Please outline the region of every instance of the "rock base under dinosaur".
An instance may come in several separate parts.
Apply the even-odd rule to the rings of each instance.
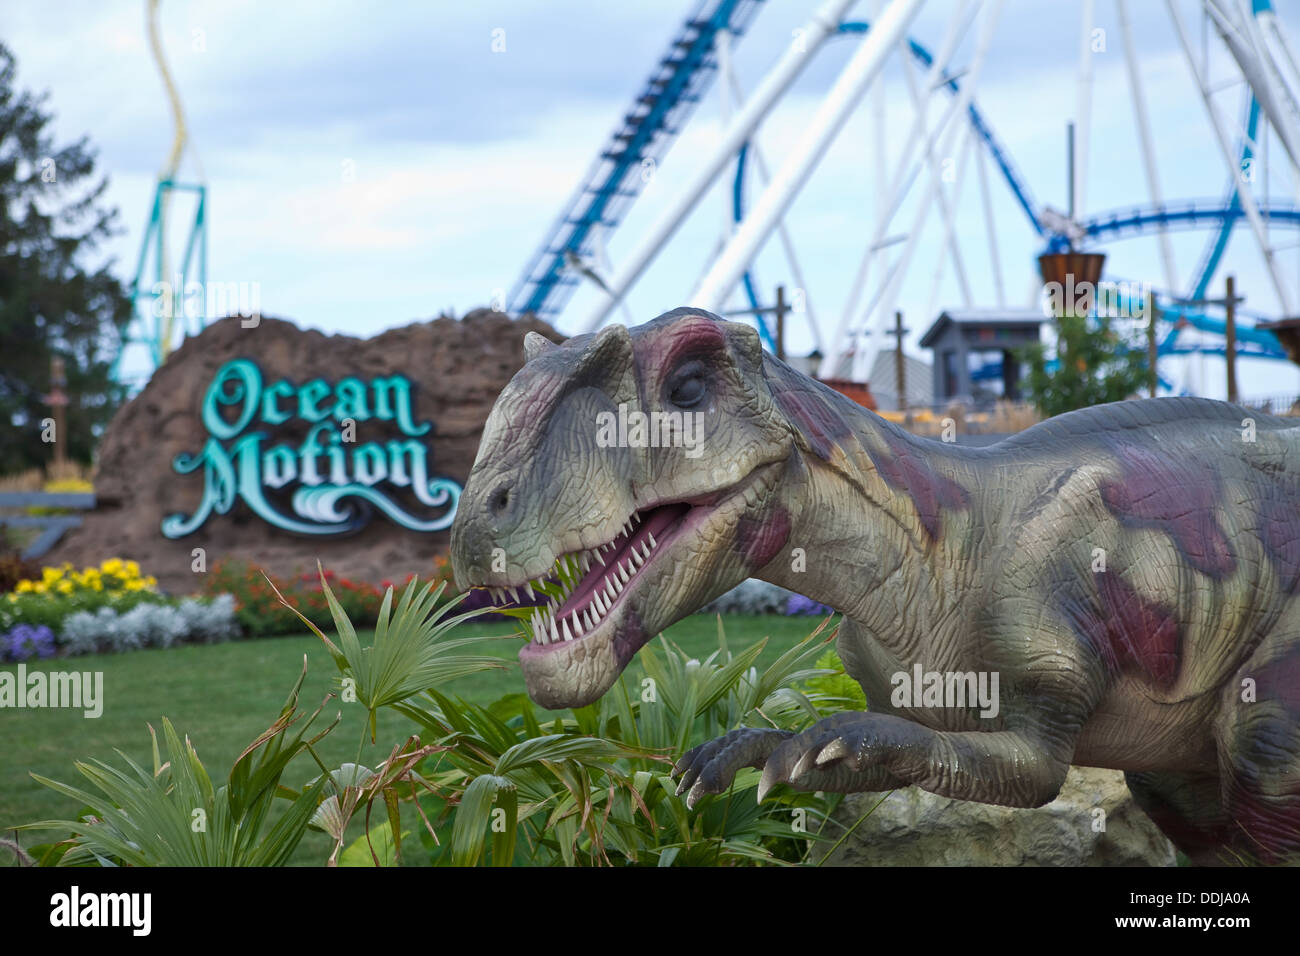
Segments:
[[[828,865],[853,866],[1171,866],[1176,862],[1173,846],[1133,801],[1120,771],[1072,767],[1058,799],[1038,809],[1014,809],[943,798],[914,787],[896,791],[886,798],[825,861]],[[835,823],[850,827],[880,800],[880,793],[849,794],[834,816]],[[1098,808],[1104,811],[1104,832],[1096,826]],[[836,827],[832,841],[844,832]],[[814,850],[816,858],[826,852]]]

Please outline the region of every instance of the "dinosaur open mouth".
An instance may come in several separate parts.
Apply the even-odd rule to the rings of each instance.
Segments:
[[[638,578],[656,559],[657,552],[676,537],[691,506],[684,503],[674,503],[634,512],[611,540],[594,548],[568,553],[558,558],[549,575],[539,582],[530,582],[532,590],[548,597],[548,603],[535,609],[527,629],[532,639],[525,652],[539,652],[579,641],[598,629],[635,585]],[[489,589],[498,600],[528,594],[529,584],[522,587]]]

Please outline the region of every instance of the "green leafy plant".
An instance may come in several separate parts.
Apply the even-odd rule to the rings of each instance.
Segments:
[[[97,760],[75,764],[97,793],[32,774],[38,782],[81,803],[85,808],[77,820],[53,820],[28,824],[18,829],[68,831],[72,835],[59,843],[30,848],[29,854],[44,865],[224,866],[283,866],[296,848],[326,788],[323,779],[298,793],[280,784],[288,763],[331,731],[334,723],[307,740],[305,736],[325,702],[291,736],[290,729],[301,719],[297,699],[307,671],[304,656],[303,669],[276,721],[246,747],[237,759],[226,784],[215,788],[187,735],[183,740],[166,717],[162,722],[167,761],[161,761],[157,734],[151,725],[153,768],[148,771],[119,750],[127,771]],[[289,807],[271,824],[270,811],[277,796],[289,798]]]
[[[792,793],[757,804],[758,772],[744,769],[726,794],[707,797],[690,811],[670,774],[673,759],[691,747],[745,724],[793,729],[817,719],[820,695],[803,693],[796,684],[827,673],[808,664],[821,648],[818,629],[761,671],[755,666],[766,641],[733,655],[718,618],[719,649],[704,660],[693,659],[666,640],[662,653],[650,645],[640,651],[641,674],[626,673],[599,702],[540,722],[526,695],[509,695],[487,709],[431,691],[396,708],[422,726],[444,749],[430,758],[426,776],[437,795],[433,809],[450,841],[426,841],[435,862],[455,864],[531,864],[724,865],[799,862],[839,798]]]
[[[1105,315],[1089,316],[1066,314],[1057,319],[1057,340],[1055,348],[1055,363],[1049,363],[1045,346],[1038,344],[1026,347],[1018,355],[1029,366],[1023,382],[1024,395],[1046,418],[1098,404],[1123,400],[1139,393],[1146,383],[1148,374],[1145,351],[1124,339]]]
[[[809,679],[802,684],[807,692],[817,695],[822,702],[819,708],[824,713],[846,710],[863,711],[868,709],[866,697],[862,687],[846,673],[843,663],[837,652],[830,648],[816,660],[816,667],[826,673]]]

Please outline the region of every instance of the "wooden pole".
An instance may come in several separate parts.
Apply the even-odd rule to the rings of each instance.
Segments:
[[[51,361],[51,392],[47,398],[54,424],[55,438],[53,452],[53,461],[56,466],[62,465],[66,460],[66,416],[65,409],[68,403],[66,388],[67,383],[65,365],[62,358],[54,357]]]
[[[901,311],[896,311],[894,333],[896,337],[896,347],[895,366],[898,410],[906,412],[907,407],[904,354],[902,349],[903,327],[903,317]]]
[[[1156,398],[1158,387],[1156,325],[1158,316],[1154,293],[1149,291],[1146,295],[1146,306],[1149,319],[1147,330],[1148,360],[1148,376],[1150,396]]]
[[[785,361],[784,330],[784,325],[786,306],[783,284],[777,286],[775,315],[776,319],[776,356],[780,361]]]
[[[1236,369],[1235,288],[1235,277],[1231,274],[1226,277],[1226,302],[1225,353],[1227,377],[1227,401],[1235,403],[1239,400]]]

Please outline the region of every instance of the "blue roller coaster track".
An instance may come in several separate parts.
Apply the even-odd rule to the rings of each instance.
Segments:
[[[759,9],[761,0],[702,0],[672,42],[622,122],[604,148],[510,294],[508,309],[515,314],[531,313],[552,320],[565,306],[579,280],[568,272],[568,259],[592,254],[596,227],[615,228],[644,184],[643,169],[664,155],[716,73],[715,40],[723,29],[740,38]]]

